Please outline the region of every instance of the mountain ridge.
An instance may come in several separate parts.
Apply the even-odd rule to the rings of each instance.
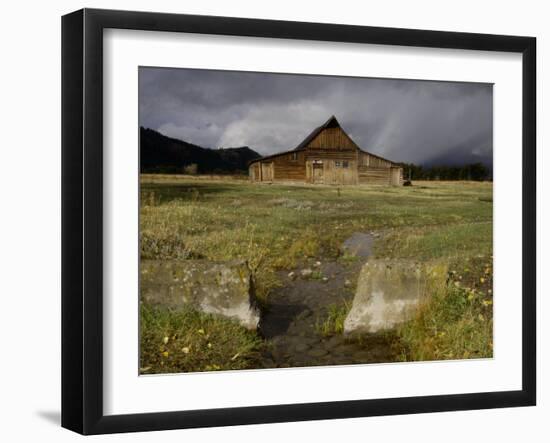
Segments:
[[[196,166],[196,173],[202,174],[215,173],[247,173],[249,162],[262,156],[247,146],[213,149],[207,148],[178,139],[166,136],[155,130],[148,128],[140,127],[140,173],[184,173],[186,168]]]

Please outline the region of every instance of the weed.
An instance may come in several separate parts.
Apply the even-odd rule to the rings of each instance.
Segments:
[[[344,264],[349,265],[355,263],[359,260],[359,257],[356,255],[345,252],[340,258],[339,256],[339,261]]]
[[[317,270],[313,271],[310,277],[312,279],[317,280],[321,280],[323,277],[323,273],[321,271]]]
[[[351,307],[348,302],[344,301],[342,304],[332,304],[327,307],[327,314],[326,318],[322,320],[318,318],[315,325],[315,328],[318,334],[326,337],[338,334],[342,334],[344,330],[344,321]]]

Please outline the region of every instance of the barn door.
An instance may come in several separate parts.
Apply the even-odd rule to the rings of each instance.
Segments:
[[[314,161],[312,167],[313,167],[313,171],[312,177],[314,185],[315,184],[320,184],[324,183],[324,166],[322,161],[316,160],[318,161]]]

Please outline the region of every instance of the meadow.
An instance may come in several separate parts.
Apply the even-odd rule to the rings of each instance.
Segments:
[[[203,259],[215,261],[239,258],[247,260],[254,275],[257,295],[264,309],[269,309],[270,293],[281,285],[281,271],[292,271],[308,260],[354,260],[342,254],[342,242],[357,232],[375,232],[374,256],[384,258],[407,258],[421,261],[440,260],[448,264],[449,276],[445,290],[431,296],[431,301],[420,309],[417,316],[391,334],[396,357],[400,361],[492,357],[492,182],[415,182],[410,187],[355,186],[341,187],[280,184],[253,184],[243,180],[166,175],[141,175],[140,244],[142,258],[163,259]],[[254,366],[265,345],[264,341],[229,321],[193,312],[174,313],[142,308],[141,361],[142,373],[201,370],[240,369]],[[341,334],[339,324],[329,325],[345,307],[334,306],[319,334]]]

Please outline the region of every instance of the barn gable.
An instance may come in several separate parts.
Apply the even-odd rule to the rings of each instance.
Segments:
[[[294,150],[301,150],[309,148],[316,149],[343,150],[354,150],[359,148],[342,128],[335,116],[331,116],[324,124],[314,129]]]

